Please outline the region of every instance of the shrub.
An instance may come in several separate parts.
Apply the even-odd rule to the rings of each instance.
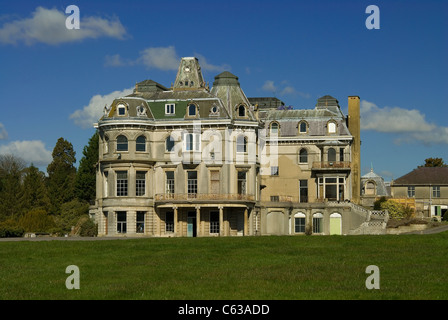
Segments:
[[[24,216],[19,219],[19,225],[27,232],[49,232],[49,230],[55,227],[55,223],[53,217],[47,214],[46,210],[40,209],[33,209],[28,211]]]
[[[389,216],[392,219],[398,219],[409,218],[413,215],[413,210],[409,207],[401,204],[392,200],[386,200],[388,201],[381,202],[381,209],[384,210],[388,210]]]
[[[381,205],[382,203],[387,201],[386,197],[384,196],[382,196],[382,197],[374,202],[373,210],[382,210]]]
[[[91,219],[87,217],[87,219],[81,224],[80,229],[80,236],[84,236],[89,237],[97,236],[98,232],[98,227],[96,223]]]
[[[25,230],[21,227],[15,221],[11,220],[8,220],[1,223],[0,224],[0,238],[11,237],[22,237],[25,232]]]
[[[72,227],[76,227],[81,217],[88,214],[89,206],[87,202],[80,201],[76,199],[69,202],[62,204],[61,209],[61,215],[56,217],[56,224],[61,233],[71,233]]]

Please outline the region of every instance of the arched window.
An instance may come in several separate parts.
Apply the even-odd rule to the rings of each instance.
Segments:
[[[337,126],[335,122],[331,121],[327,123],[327,129],[329,134],[335,134],[336,132],[336,130]]]
[[[188,116],[196,116],[197,110],[196,111],[197,106],[194,104],[190,104],[188,107]]]
[[[279,124],[276,122],[272,122],[270,126],[270,134],[273,135],[278,135],[279,129]]]
[[[247,140],[245,136],[243,135],[239,135],[237,138],[237,152],[242,153],[248,152],[247,151]]]
[[[336,152],[334,148],[329,148],[328,151],[328,161],[331,162],[335,162],[336,160]]]
[[[322,233],[323,231],[323,217],[322,213],[315,213],[313,216],[313,233]]]
[[[165,143],[165,150],[168,152],[170,152],[174,151],[174,139],[170,136],[166,138]]]
[[[241,117],[245,117],[246,115],[246,110],[244,105],[240,105],[238,108],[238,116]]]
[[[123,116],[126,115],[126,106],[124,104],[120,103],[117,107],[118,113],[119,116]]]
[[[307,123],[305,121],[301,121],[299,124],[299,133],[304,134],[302,133],[307,133]]]
[[[308,153],[306,149],[304,148],[300,150],[299,155],[299,163],[307,163],[308,161]]]
[[[117,137],[117,151],[128,151],[128,139],[123,135],[121,135]]]
[[[375,183],[372,181],[367,181],[365,185],[365,195],[374,195],[376,194],[375,189]]]
[[[306,217],[304,213],[299,212],[294,215],[294,232],[297,233],[305,233],[306,221]]]
[[[142,135],[136,139],[136,151],[146,152],[146,138]]]

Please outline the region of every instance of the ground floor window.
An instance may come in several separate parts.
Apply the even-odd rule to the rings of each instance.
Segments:
[[[215,211],[211,211],[213,212],[210,212],[210,231],[209,229],[210,234],[214,234],[218,233],[218,235],[220,230],[219,219],[219,212]]]
[[[137,213],[136,231],[138,233],[144,233],[144,228],[145,224],[144,221],[145,216],[145,212],[139,211]]]
[[[298,213],[294,215],[294,223],[295,233],[305,233],[306,219],[306,218],[305,214],[301,213]]]
[[[174,213],[170,211],[165,213],[165,232],[174,232]]]
[[[313,233],[322,233],[323,231],[323,217],[322,213],[315,213],[313,216]]]
[[[117,215],[117,233],[126,233],[127,225],[126,218],[126,212],[124,211],[118,211],[116,215]]]

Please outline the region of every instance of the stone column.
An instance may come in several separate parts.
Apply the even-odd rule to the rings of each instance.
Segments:
[[[177,206],[173,206],[174,214],[174,235],[176,236],[180,236],[180,234],[178,234],[178,208]]]
[[[219,207],[219,234],[220,236],[224,236],[224,227],[223,210],[223,206],[219,206],[218,209]]]
[[[200,229],[200,206],[196,206],[196,236],[199,237]],[[201,235],[202,237],[202,234]]]
[[[248,235],[248,208],[246,207],[244,211],[244,231],[243,235],[246,236]]]
[[[136,195],[136,171],[134,166],[132,164],[130,168],[128,171],[128,196],[133,197],[137,196]]]
[[[125,233],[132,235],[136,234],[136,221],[137,215],[136,211],[128,211],[127,214],[126,221],[127,227],[126,225],[127,232]]]

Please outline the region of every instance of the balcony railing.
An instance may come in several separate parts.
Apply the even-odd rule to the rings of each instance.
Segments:
[[[155,201],[255,201],[255,196],[246,194],[213,194],[191,193],[166,193],[162,194],[155,194]]]
[[[316,161],[318,162],[313,162],[312,169],[346,169],[344,170],[350,169],[350,162],[348,161]]]

